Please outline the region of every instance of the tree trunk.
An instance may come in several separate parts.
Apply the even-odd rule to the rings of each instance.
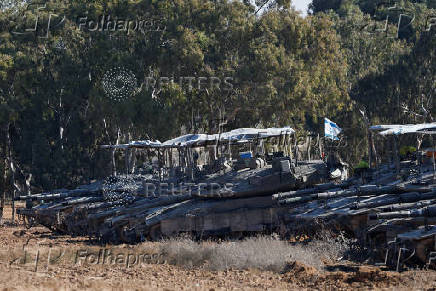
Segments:
[[[130,169],[131,173],[135,173],[136,171],[136,165],[137,157],[136,159],[137,150],[138,149],[135,148],[131,149],[131,156]]]
[[[434,139],[432,134],[431,136],[431,141],[432,147],[431,151],[432,155],[433,173],[433,184],[435,180],[436,168],[435,158],[434,143]]]
[[[294,136],[295,140],[294,141],[295,159],[295,166],[299,165],[298,164],[298,138],[295,134]]]
[[[311,160],[311,139],[312,141],[310,134],[307,138],[306,143],[307,141],[307,157],[310,162]]]
[[[15,166],[13,160],[12,153],[12,149],[10,131],[10,126],[8,126],[8,131],[7,129],[6,137],[8,148],[8,154],[9,168],[11,171],[11,177],[10,184],[11,184],[13,188],[11,200],[12,200],[12,223],[15,223],[15,201],[14,199],[16,194],[15,177]]]
[[[396,172],[396,176],[398,177],[400,173],[400,163],[399,159],[398,144],[398,137],[396,136],[393,137],[394,141],[393,143],[394,145],[394,159]]]
[[[125,154],[125,169],[126,175],[130,174],[130,150],[128,147],[127,150],[126,148],[124,152]]]
[[[6,167],[6,163],[5,161],[5,166],[3,171],[2,180],[2,185],[1,189],[2,189],[1,197],[0,214],[0,222],[2,221],[3,217],[3,212],[5,204],[6,194],[6,179],[7,174]]]
[[[375,165],[376,169],[378,167],[377,154],[374,142],[374,137],[372,132],[370,130],[369,133],[369,138],[371,149],[372,154],[373,154]]]
[[[372,144],[371,137],[371,133],[369,129],[369,125],[367,123],[367,131],[368,135],[367,133],[368,139],[368,164],[371,169],[372,166],[372,153],[371,142]]]
[[[7,188],[7,173],[8,165],[7,152],[8,152],[6,139],[4,143],[3,142],[4,166],[2,178],[2,187],[0,211],[0,222],[3,218],[3,213],[5,205]],[[5,127],[7,133],[9,130],[9,124]]]
[[[113,176],[117,176],[116,161],[115,157],[115,153],[116,149],[114,147],[111,152],[112,168],[112,174]],[[116,145],[119,145],[120,141],[120,139],[121,133],[119,127],[117,133]]]

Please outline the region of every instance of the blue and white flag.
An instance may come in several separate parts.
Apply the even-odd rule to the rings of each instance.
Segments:
[[[342,129],[338,127],[338,125],[327,118],[326,117],[324,122],[325,126],[325,137],[329,138],[333,140],[339,140],[338,136]]]

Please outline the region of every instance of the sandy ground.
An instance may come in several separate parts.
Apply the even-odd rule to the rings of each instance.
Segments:
[[[168,264],[156,254],[156,243],[149,242],[134,246],[123,245],[119,246],[102,246],[93,244],[88,239],[54,235],[45,227],[36,227],[28,229],[21,225],[12,225],[6,220],[0,228],[0,286],[2,290],[80,290],[84,289],[107,290],[117,290],[121,289],[132,290],[146,289],[171,290],[187,290],[268,289],[281,290],[288,289],[354,290],[381,289],[404,290],[416,289],[423,290],[436,290],[436,271],[409,271],[398,273],[381,269],[377,267],[356,265],[351,263],[330,265],[323,271],[296,262],[289,265],[286,272],[278,273],[255,270],[242,270],[212,271],[200,269],[189,269]],[[111,250],[113,255],[105,257],[106,250]],[[10,208],[5,214],[5,218],[10,218]]]

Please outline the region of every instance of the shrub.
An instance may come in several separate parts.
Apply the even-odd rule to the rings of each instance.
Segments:
[[[361,160],[363,161],[358,162],[360,163],[356,165],[355,169],[367,169],[369,168],[369,164],[365,161]]]
[[[169,264],[182,266],[188,268],[203,267],[210,270],[220,270],[237,269],[241,270],[254,269],[282,272],[290,262],[297,261],[321,270],[324,266],[323,260],[335,260],[342,256],[346,251],[347,246],[341,242],[334,241],[330,238],[326,240],[315,240],[306,244],[290,244],[289,242],[281,240],[273,236],[260,236],[245,239],[241,241],[227,241],[218,243],[214,242],[196,242],[190,239],[184,238],[171,239],[161,243],[160,252]]]
[[[405,157],[416,152],[416,148],[412,146],[405,146],[401,147],[399,152],[402,157]]]

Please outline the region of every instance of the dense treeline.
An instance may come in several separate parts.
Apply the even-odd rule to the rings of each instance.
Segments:
[[[188,132],[217,132],[219,123],[226,120],[228,128],[291,125],[302,135],[308,132],[321,132],[321,117],[327,116],[338,122],[345,130],[348,146],[343,150],[344,156],[351,163],[367,158],[366,125],[360,113],[363,109],[371,122],[413,122],[431,118],[422,112],[422,107],[431,112],[435,90],[435,29],[428,30],[430,16],[436,17],[435,1],[397,1],[397,10],[388,1],[358,0],[313,0],[309,16],[303,17],[286,1],[255,1],[203,0],[172,0],[62,1],[48,1],[44,7],[19,1],[7,1],[0,5],[0,149],[0,192],[13,192],[12,180],[24,185],[26,179],[36,188],[66,187],[111,174],[110,153],[98,149],[98,145],[120,143],[147,138],[163,140]],[[114,100],[105,87],[104,76],[121,68],[134,76],[136,85],[122,101]],[[102,19],[109,16],[114,20],[132,21],[131,31],[122,23],[114,29],[103,29]],[[414,17],[400,17],[405,10]],[[25,187],[17,185],[22,192]]]

